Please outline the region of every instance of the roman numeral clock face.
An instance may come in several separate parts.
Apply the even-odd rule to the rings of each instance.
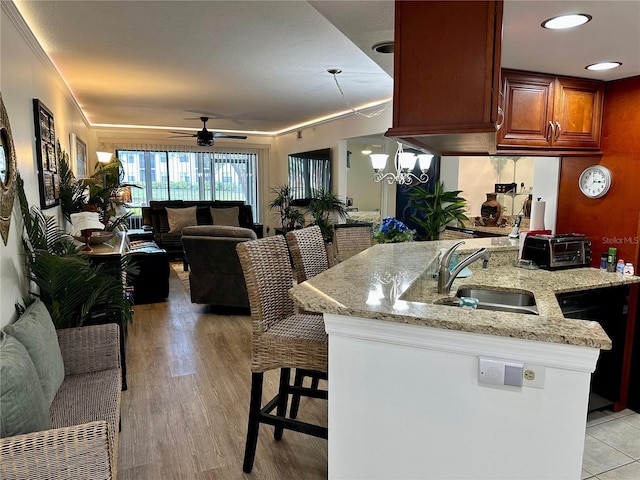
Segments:
[[[612,176],[609,169],[600,165],[593,165],[585,169],[580,176],[579,181],[579,187],[583,194],[589,198],[601,198],[607,193],[610,188],[612,180]]]

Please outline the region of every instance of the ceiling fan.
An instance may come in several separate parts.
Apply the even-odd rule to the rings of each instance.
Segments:
[[[219,138],[246,139],[248,136],[238,135],[231,135],[223,133],[209,131],[206,127],[206,123],[210,117],[203,116],[199,118],[203,123],[203,129],[194,134],[183,132],[169,132],[178,134],[167,138],[173,138],[196,137],[198,146],[214,146],[214,139]]]

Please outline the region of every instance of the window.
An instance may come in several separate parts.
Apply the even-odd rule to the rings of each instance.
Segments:
[[[330,149],[318,150],[288,155],[288,180],[292,199],[304,202],[312,198],[314,191],[322,187],[328,192],[331,190],[330,185],[330,168],[331,162]]]
[[[258,221],[259,210],[257,188],[257,173],[258,150],[252,152],[172,151],[117,149],[117,155],[123,165],[126,178],[140,187],[132,189],[132,207],[148,206],[151,200],[230,200],[243,201],[252,206],[254,221]]]

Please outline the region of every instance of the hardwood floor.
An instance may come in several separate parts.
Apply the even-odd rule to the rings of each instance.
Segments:
[[[119,439],[118,475],[121,480],[166,479],[308,479],[327,479],[327,441],[287,430],[280,442],[273,439],[273,427],[261,425],[254,468],[251,474],[243,474],[242,469],[250,390],[251,321],[249,316],[226,316],[209,313],[206,306],[192,304],[182,283],[172,269],[170,279],[170,296],[167,302],[135,306],[134,323],[129,328],[127,349],[128,389],[122,393],[122,426]],[[323,425],[327,423],[327,401],[305,398],[301,403],[299,418]],[[275,395],[279,372],[273,371],[265,375],[264,400]]]

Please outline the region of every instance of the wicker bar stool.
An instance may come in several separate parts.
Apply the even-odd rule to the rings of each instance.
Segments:
[[[296,282],[301,283],[326,270],[331,266],[328,257],[326,245],[320,229],[317,225],[287,232],[286,238],[296,274]]]
[[[354,223],[352,224],[338,224],[334,225],[334,241],[336,249],[336,259],[341,262],[354,255],[372,246],[372,225],[368,223]]]
[[[328,341],[321,315],[294,313],[294,304],[287,291],[294,285],[285,237],[278,235],[241,243],[236,247],[245,278],[251,311],[253,336],[252,345],[252,382],[247,437],[243,467],[244,472],[249,473],[253,467],[260,423],[274,425],[274,439],[281,440],[284,428],[327,439],[327,428],[296,420],[286,414],[289,395],[300,395],[326,399],[327,391],[290,384],[290,368],[322,372],[326,379],[328,350]],[[262,391],[264,372],[273,369],[280,369],[279,393],[263,407],[262,402]]]
[[[291,231],[286,234],[286,239],[296,274],[296,282],[301,283],[330,268],[333,264],[330,260],[331,256],[328,252],[327,246],[319,226],[312,226]],[[326,379],[326,374],[319,372],[315,372],[302,369],[296,369],[294,386],[302,386],[306,377],[311,377],[311,389],[317,389],[321,379]],[[293,395],[290,411],[291,418],[296,418],[299,407],[300,395]],[[300,309],[298,313],[310,313]]]
[[[442,240],[460,239],[467,238],[474,238],[474,234],[461,231],[445,229],[441,237]]]

